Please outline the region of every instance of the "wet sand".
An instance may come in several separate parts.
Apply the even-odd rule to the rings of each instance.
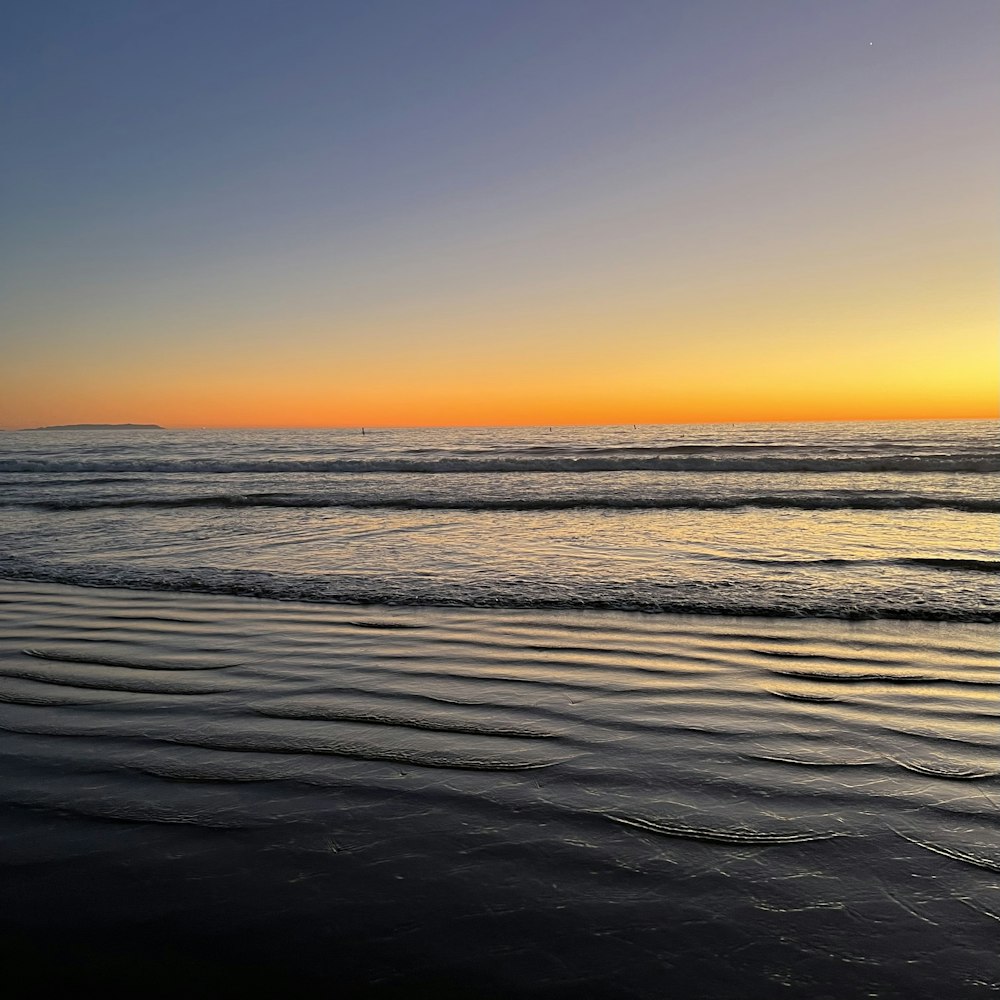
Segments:
[[[1000,678],[995,630],[986,625],[796,620],[532,611],[356,607],[0,582],[0,863],[5,890],[3,958],[28,987],[117,986],[156,995],[284,995],[631,997],[986,997],[1000,985],[996,943],[1000,909]]]

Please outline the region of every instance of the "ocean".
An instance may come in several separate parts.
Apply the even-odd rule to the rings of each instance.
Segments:
[[[1,578],[334,602],[518,608],[593,609],[788,617],[897,618],[936,621],[997,621],[1000,608],[996,587],[1000,452],[992,422],[455,430],[21,432],[0,438],[3,516]]]
[[[0,434],[0,865],[7,904],[1,919],[6,959],[58,989],[115,979],[132,989],[268,995],[519,997],[984,997],[1000,991],[1000,686],[997,589],[1000,458],[995,421],[449,429],[20,431]]]

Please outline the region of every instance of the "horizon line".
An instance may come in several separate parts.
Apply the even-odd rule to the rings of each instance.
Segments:
[[[327,424],[185,424],[167,425],[149,421],[85,421],[40,426],[2,427],[0,432],[15,433],[28,431],[74,429],[125,429],[135,424],[134,429],[174,431],[223,430],[324,430],[350,431],[383,430],[449,430],[513,429],[630,427],[710,426],[763,425],[767,424],[918,423],[966,422],[1000,420],[1000,412],[988,416],[976,415],[940,417],[854,417],[801,419],[789,418],[734,420],[674,420],[658,422],[638,421],[579,423],[554,421],[550,422],[462,424],[381,424],[377,423]]]

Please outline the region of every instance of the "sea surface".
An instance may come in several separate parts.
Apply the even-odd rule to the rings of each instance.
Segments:
[[[97,989],[147,996],[522,998],[988,998],[1000,992],[1000,606],[996,585],[1000,460],[991,422],[494,430],[183,431],[13,431],[0,436],[0,948],[12,997]]]
[[[0,578],[341,602],[521,608],[601,609],[766,616],[996,621],[1000,615],[997,515],[1000,511],[1000,445],[995,422],[943,422],[448,430],[218,431],[37,431],[0,436]]]

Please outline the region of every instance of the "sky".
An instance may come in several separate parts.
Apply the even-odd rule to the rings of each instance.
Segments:
[[[1000,353],[998,345],[1000,4],[993,0],[93,0],[14,0],[6,5],[0,50],[0,427],[78,422],[150,422],[177,427],[665,423],[706,421],[989,417],[997,414]]]

